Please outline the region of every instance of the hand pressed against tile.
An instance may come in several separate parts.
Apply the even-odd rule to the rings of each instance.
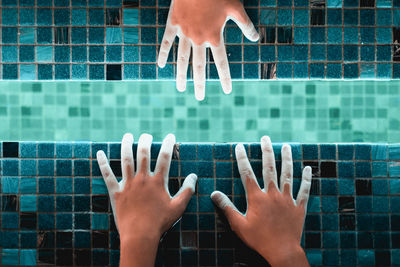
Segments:
[[[205,70],[206,62],[206,48],[210,46],[223,90],[228,95],[232,90],[231,78],[228,61],[223,40],[223,30],[227,20],[232,19],[239,26],[246,37],[252,41],[257,41],[259,36],[253,24],[244,9],[242,3],[238,0],[172,0],[165,32],[159,53],[158,65],[163,68],[166,64],[169,52],[176,35],[180,37],[177,61],[177,89],[182,92],[186,90],[187,71],[191,49],[193,46],[193,71],[195,90],[195,95],[197,100],[203,100],[205,96],[205,84],[206,74]]]
[[[296,201],[292,197],[293,169],[291,147],[286,144],[282,147],[282,171],[279,189],[278,186],[273,149],[269,137],[261,138],[264,188],[260,188],[247,157],[246,152],[242,144],[236,146],[236,156],[239,170],[246,194],[247,204],[247,210],[245,214],[240,213],[226,195],[218,191],[212,193],[211,198],[224,212],[233,230],[245,243],[258,252],[273,266],[308,266],[308,262],[302,249],[300,243],[310,189],[312,173],[310,167],[305,167],[299,192]]]
[[[174,135],[170,134],[164,140],[159,153],[154,173],[150,172],[150,150],[153,136],[146,134],[141,135],[138,143],[137,158],[138,166],[135,172],[132,148],[134,137],[130,134],[125,134],[122,141],[121,154],[122,179],[119,183],[114,175],[103,151],[97,151],[97,159],[108,190],[116,224],[120,235],[121,245],[121,266],[149,266],[154,265],[155,256],[160,238],[183,213],[195,189],[197,178],[196,174],[190,174],[185,180],[182,186],[176,195],[172,198],[168,190],[168,176],[175,139]]]

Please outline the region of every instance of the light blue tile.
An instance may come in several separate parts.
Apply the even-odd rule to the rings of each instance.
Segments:
[[[334,8],[341,8],[342,6],[342,0],[327,0],[327,7]]]
[[[38,62],[53,62],[53,48],[50,46],[37,46],[36,56]]]
[[[389,176],[393,178],[395,177],[399,177],[400,179],[400,162],[389,162]]]
[[[21,195],[20,198],[20,211],[23,212],[32,212],[37,211],[37,196],[35,195]]]
[[[9,265],[14,266],[18,265],[19,263],[19,250],[17,249],[3,249],[2,252],[2,264],[5,266]]]
[[[394,195],[395,194],[400,194],[400,179],[391,179],[389,180],[390,190],[390,194]]]
[[[23,80],[36,80],[36,69],[35,65],[20,65],[20,79]]]
[[[92,216],[92,229],[95,230],[106,230],[109,228],[108,217],[109,219],[108,213],[103,213],[105,214],[99,213],[94,213]]]
[[[20,193],[25,194],[36,194],[37,192],[37,179],[33,177],[28,177],[30,178],[20,178]]]
[[[372,173],[373,177],[387,177],[388,173],[387,162],[372,162]]]
[[[389,159],[391,160],[395,160],[400,159],[400,144],[392,144],[391,146],[390,144],[388,148],[389,152]]]
[[[37,264],[36,259],[37,255],[36,257],[37,252],[35,249],[21,249],[20,254],[20,265],[29,266],[34,266]]]
[[[387,145],[385,144],[374,144],[373,146],[372,144],[371,150],[372,156],[372,160],[386,160],[388,157],[387,150],[388,152]]]
[[[358,251],[358,263],[359,265],[368,266],[374,266],[375,264],[375,259],[374,250],[361,249],[359,250]]]
[[[139,9],[132,9],[124,8],[123,11],[123,24],[126,25],[139,25]]]
[[[111,27],[107,27],[106,30],[106,40],[107,44],[111,44],[120,43],[122,42],[122,33],[121,28]]]
[[[1,180],[2,193],[8,194],[12,193],[16,194],[19,193],[19,183],[20,179],[16,177],[2,177]]]
[[[104,179],[102,178],[93,178],[92,181],[92,194],[106,194],[108,193],[107,188],[104,182]]]

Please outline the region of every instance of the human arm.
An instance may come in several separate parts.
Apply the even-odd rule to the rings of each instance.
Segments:
[[[263,137],[261,141],[263,170],[264,190],[259,187],[243,146],[239,144],[235,149],[239,172],[245,189],[247,202],[247,210],[245,214],[240,213],[226,195],[218,191],[212,193],[211,198],[224,212],[233,231],[250,247],[255,250],[273,266],[309,266],[307,259],[300,243],[309,195],[312,175],[310,167],[304,167],[301,185],[296,201],[292,197],[293,177],[293,166],[291,148],[286,143],[282,148],[282,171],[279,188],[273,150],[269,137]]]
[[[97,151],[97,159],[108,190],[115,221],[120,236],[121,246],[121,253],[120,266],[154,266],[157,250],[161,235],[170,228],[173,223],[180,217],[195,190],[197,176],[193,174],[189,175],[176,195],[171,198],[168,188],[168,177],[175,137],[170,133],[164,140],[159,153],[154,173],[150,172],[150,150],[153,136],[146,134],[141,135],[138,145],[137,154],[137,170],[135,170],[132,147],[133,143],[133,137],[130,133],[123,136],[121,148],[121,158],[122,180],[118,182],[111,168],[103,151]]]

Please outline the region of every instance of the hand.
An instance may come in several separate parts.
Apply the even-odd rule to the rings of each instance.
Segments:
[[[309,266],[300,244],[302,232],[310,190],[312,173],[310,167],[305,167],[299,192],[296,201],[292,198],[293,168],[291,147],[285,143],[282,148],[282,173],[280,181],[280,189],[278,188],[273,149],[269,137],[261,138],[262,153],[263,175],[265,188],[261,190],[258,184],[242,144],[238,144],[235,149],[238,167],[245,190],[247,202],[247,210],[245,214],[241,214],[225,194],[217,191],[212,193],[211,198],[224,212],[234,232],[250,247],[259,253],[273,266]]]
[[[250,19],[246,13],[242,4],[239,0],[172,0],[166,27],[158,58],[158,64],[162,69],[166,64],[170,49],[177,34],[180,38],[179,43],[177,62],[177,87],[178,91],[182,92],[186,90],[187,71],[189,60],[191,47],[193,46],[193,69],[195,92],[195,96],[197,100],[203,100],[205,97],[205,84],[206,74],[205,70],[206,62],[206,48],[210,46],[220,79],[223,90],[227,95],[232,92],[232,86],[230,72],[228,61],[223,40],[223,31],[226,23],[230,18],[239,26],[246,37],[253,42],[259,40],[259,35]]]
[[[150,173],[150,150],[153,136],[146,134],[141,135],[138,145],[137,154],[138,167],[135,173],[132,146],[134,137],[130,134],[125,134],[122,141],[121,154],[122,179],[119,183],[113,173],[103,151],[97,151],[97,159],[108,190],[116,224],[120,235],[121,245],[121,266],[147,266],[154,265],[155,256],[160,238],[183,213],[195,189],[197,176],[193,174],[189,175],[176,195],[171,197],[168,190],[168,177],[172,154],[175,141],[175,136],[171,134],[164,139],[157,161],[154,173]]]

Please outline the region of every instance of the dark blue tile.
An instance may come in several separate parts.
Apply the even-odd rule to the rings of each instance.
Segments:
[[[232,162],[216,162],[215,165],[216,177],[219,178],[228,178],[232,177]]]
[[[56,160],[56,172],[57,176],[71,176],[72,174],[72,161],[70,160]]]
[[[74,181],[74,193],[77,194],[89,194],[90,192],[90,179],[88,178],[78,178],[78,177],[73,179]]]
[[[198,193],[201,194],[210,195],[215,189],[214,183],[214,179],[204,178],[200,179],[198,179]]]
[[[350,178],[354,177],[354,167],[353,162],[340,161],[339,163],[338,161],[338,174],[339,178]]]
[[[357,162],[355,163],[356,171],[356,177],[371,177],[371,163],[369,162]]]
[[[321,179],[321,194],[324,195],[337,195],[337,182],[336,180],[326,179]]]
[[[213,157],[213,147],[207,144],[197,144],[197,156],[198,160],[211,160]]]
[[[327,230],[338,230],[339,224],[339,218],[337,214],[323,214],[322,217],[322,229]]]
[[[321,144],[320,147],[320,158],[323,159],[332,159],[332,160],[336,159],[336,145],[328,144]]]
[[[53,176],[54,174],[54,160],[45,160],[41,159],[39,160],[38,161],[38,165],[39,175],[42,176]]]
[[[90,196],[74,196],[74,211],[77,212],[82,212],[82,211],[86,212],[90,211]]]
[[[50,194],[55,192],[55,179],[53,178],[39,178],[39,194]]]
[[[59,212],[68,211],[72,211],[72,197],[70,196],[57,196],[56,199],[56,211]]]
[[[8,248],[18,248],[19,244],[18,243],[18,232],[10,231],[3,231],[1,234],[2,245],[4,245],[1,247]]]
[[[38,146],[38,157],[41,158],[54,158],[55,152],[55,147],[54,143],[39,143]]]
[[[303,155],[303,159],[308,160],[317,160],[319,156],[318,150],[318,146],[316,145],[307,144],[303,144],[302,147]]]
[[[47,212],[54,212],[55,210],[55,201],[54,196],[38,196],[38,211]]]
[[[90,164],[89,160],[74,160],[74,175],[77,176],[89,176],[90,174]]]
[[[195,160],[196,158],[196,144],[182,144],[180,145],[179,146],[179,156],[181,160]]]
[[[64,213],[57,213],[56,216],[56,228],[59,230],[72,229],[72,214]]]
[[[38,228],[41,230],[46,230],[55,229],[55,214],[51,213],[39,213],[38,216]]]
[[[20,247],[23,248],[35,248],[37,245],[37,233],[33,231],[22,231],[24,232],[20,232]]]
[[[3,176],[17,176],[19,172],[19,160],[13,159],[4,159],[2,160],[3,172]]]
[[[201,196],[198,198],[199,204],[199,212],[214,212],[214,209],[213,202],[210,197],[209,195],[207,196]],[[201,214],[200,216],[202,216]]]
[[[338,146],[338,152],[339,160],[352,160],[354,156],[354,145],[340,144]]]
[[[371,145],[365,144],[356,144],[355,147],[355,159],[362,160],[371,160]]]
[[[2,229],[18,229],[19,225],[19,217],[17,213],[9,213],[3,212],[2,215]]]
[[[57,178],[56,181],[56,193],[61,194],[72,194],[72,178]]]
[[[213,214],[200,214],[199,217],[199,230],[214,230],[215,228],[215,215]]]
[[[74,228],[77,229],[82,229],[86,230],[90,229],[90,214],[75,213],[77,214],[74,215]]]

